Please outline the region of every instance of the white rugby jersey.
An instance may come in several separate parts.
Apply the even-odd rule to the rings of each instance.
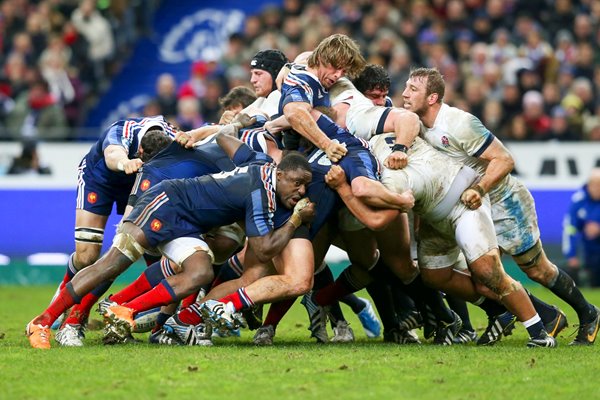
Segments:
[[[478,157],[485,151],[495,138],[493,134],[486,128],[478,118],[469,113],[443,103],[432,128],[422,127],[421,135],[433,147],[459,162],[469,166],[482,175],[484,174],[489,162]],[[513,177],[509,174],[499,182],[490,192],[490,198],[492,202],[502,197],[504,192],[512,187]]]
[[[328,90],[332,107],[342,102],[349,104],[352,107],[360,104],[373,107],[372,101],[370,100],[361,93],[347,77],[342,77]]]
[[[383,168],[381,180],[386,187],[398,193],[411,189],[415,199],[415,205],[413,210],[416,214],[423,215],[430,214],[445,197],[462,167],[462,165],[434,149],[422,139],[417,137],[407,153],[409,160],[407,167],[402,169],[394,170]],[[391,152],[391,147],[395,140],[395,133],[375,135],[370,141],[372,152],[382,165]]]

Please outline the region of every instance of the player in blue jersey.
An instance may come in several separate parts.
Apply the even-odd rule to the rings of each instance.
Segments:
[[[574,193],[568,213],[565,218],[564,227],[563,253],[568,262],[568,269],[578,272],[583,266],[589,274],[589,282],[592,287],[600,287],[600,168],[594,168],[590,174],[588,181],[584,186]],[[579,241],[583,246],[583,263],[580,262],[577,252]]]
[[[132,192],[129,197],[129,203],[125,211],[125,216],[129,213],[137,197],[153,185],[165,179],[194,177],[216,172],[233,169],[234,165],[218,145],[214,144],[194,148],[195,151],[184,151],[180,146],[173,144],[157,154],[157,158],[145,164],[138,174]],[[70,314],[57,334],[56,339],[59,344],[67,346],[81,346],[85,324],[90,311],[96,299],[107,287],[108,283],[101,285],[93,291],[79,304],[73,307]],[[219,228],[220,235],[210,235],[211,244],[216,251],[217,259],[220,253],[231,253],[232,247],[236,248],[241,240],[240,235],[236,226],[231,226],[231,229]],[[222,101],[223,108],[239,107],[243,108],[247,106],[256,98],[248,88],[237,87],[232,89]],[[150,154],[144,151],[144,147],[161,149],[150,142],[144,145],[140,152],[144,161],[148,161]],[[162,261],[162,270],[166,272],[173,271],[168,261]],[[169,137],[162,135],[163,147],[172,141]],[[146,262],[152,265],[151,257],[145,255]],[[147,142],[150,135],[146,135],[142,142]],[[150,268],[146,270],[150,275],[154,269]]]
[[[284,115],[294,131],[300,134],[326,153],[328,158],[335,162],[341,159],[345,155],[346,151],[344,147],[328,138],[319,128],[310,115],[310,110],[316,106],[329,106],[329,100],[327,91],[340,77],[347,75],[351,77],[356,75],[364,68],[365,62],[356,43],[348,37],[342,34],[334,34],[322,40],[309,57],[305,68],[296,64],[286,76],[281,89],[280,113]],[[294,148],[297,146],[292,143],[294,135],[285,136],[286,148]]]
[[[66,272],[57,292],[80,270],[90,265],[98,259],[102,246],[106,224],[115,202],[118,214],[122,215],[127,203],[127,198],[135,179],[135,173],[143,163],[141,155],[145,152],[140,145],[144,136],[150,131],[159,131],[165,136],[175,137],[175,129],[165,121],[162,116],[122,120],[116,122],[103,132],[101,136],[82,160],[78,168],[78,180],[76,204],[75,237],[75,251],[69,258]],[[166,141],[154,142],[147,141],[146,160],[166,144]]]
[[[252,291],[259,292],[256,287],[263,284],[271,278],[256,280],[269,272],[263,270],[261,266],[255,266],[246,254],[241,261],[244,271],[240,279],[228,281],[214,288],[204,300],[219,299],[225,302],[231,299],[233,304],[244,306],[238,296],[248,302],[267,302],[277,300],[282,297],[295,297],[304,293],[312,287],[312,276],[314,268],[312,261],[308,262],[309,255],[307,251],[312,251],[312,244],[305,238],[298,238],[291,241],[284,252],[275,263],[278,273],[275,279],[279,280],[276,291],[271,289],[267,298],[263,293],[253,294]],[[309,185],[307,194],[310,199],[315,202],[317,212],[311,226],[308,239],[312,239],[331,216],[337,213],[337,207],[339,200],[334,192],[325,185],[323,177],[331,164],[323,152],[317,149],[313,154],[309,155],[314,178]],[[359,148],[364,156],[364,162],[360,157],[354,158],[350,157],[345,161],[349,166],[352,161],[356,164],[352,169],[357,171],[355,175],[362,174],[374,179],[377,172],[377,164],[366,148],[366,142],[347,134],[344,139],[338,135],[339,140],[346,143],[349,148]],[[167,321],[167,326],[180,342],[185,342],[186,338],[190,338],[190,325],[200,324],[200,303],[183,311],[171,321]],[[270,140],[266,140],[267,144],[266,150],[278,161],[282,156],[282,151]],[[303,253],[303,257],[299,258],[292,255]],[[337,130],[333,130],[332,136],[337,135]],[[222,297],[237,290],[230,296]],[[324,253],[317,258],[324,258]]]
[[[120,228],[108,253],[91,267],[79,274],[61,290],[59,294],[46,311],[28,324],[27,332],[32,348],[50,348],[49,325],[66,309],[76,303],[99,283],[114,278],[141,256],[146,248],[159,248],[199,282],[212,280],[212,271],[210,249],[199,239],[199,235],[215,227],[242,220],[252,249],[259,261],[268,261],[283,249],[297,228],[304,222],[310,220],[314,211],[309,202],[300,201],[311,178],[310,168],[303,156],[295,154],[287,155],[277,167],[234,139],[221,135],[217,140],[228,154],[235,154],[234,159],[238,167],[232,171],[192,179],[164,181],[148,191],[138,202],[130,215]],[[121,306],[108,308],[107,315],[118,336],[126,337],[134,326],[133,317],[135,310]],[[165,280],[158,288],[162,291],[163,304],[167,304],[190,293],[193,289],[178,274]],[[288,220],[280,228],[274,229],[273,219],[278,209],[295,209]]]
[[[190,150],[185,149],[174,142],[172,142],[145,164],[138,174],[129,198],[128,210],[125,214],[129,214],[138,197],[158,183],[166,179],[183,178],[190,178],[219,172],[232,170],[235,166],[231,160],[216,143],[208,143],[197,146]],[[82,346],[83,331],[89,311],[93,305],[92,299],[74,306],[69,316],[56,334],[56,341],[63,346]],[[149,276],[165,278],[164,273],[173,273],[179,268],[166,261],[161,262],[157,261],[148,267],[144,272],[144,276]],[[237,240],[225,239],[225,246],[219,246],[220,251],[217,255],[218,260],[224,258],[220,253],[227,252],[225,259],[240,245],[242,238]],[[110,299],[120,303],[124,297],[117,294]],[[223,243],[222,237],[218,237],[217,243]],[[133,284],[139,284],[138,280]],[[97,287],[94,292],[98,291]]]
[[[364,140],[355,137],[337,126],[327,117],[315,110],[311,112],[317,120],[317,125],[331,138],[343,143],[348,150],[348,154],[339,162],[347,172],[350,181],[365,179],[377,180],[378,165],[368,150],[368,146]],[[310,239],[315,239],[321,227],[337,213],[339,204],[337,196],[326,196],[332,193],[326,186],[322,176],[328,171],[331,164],[323,151],[317,149],[308,156],[313,170],[313,180],[309,186],[307,196],[315,198],[317,213],[311,227]],[[218,301],[210,300],[202,305],[197,305],[181,312],[178,317],[178,321],[173,321],[171,327],[181,341],[190,338],[190,329],[181,324],[196,324],[200,322],[199,315],[201,311],[215,323],[220,324],[221,314],[210,311],[215,308],[222,310],[228,309],[229,314],[244,308],[259,300],[250,296],[243,288],[234,293],[223,297]],[[360,245],[348,248],[352,262],[365,265],[364,269],[371,267],[377,260],[374,237],[365,234],[363,229]],[[267,317],[265,324],[257,334],[260,338],[260,344],[271,344],[275,331],[275,326],[291,304],[288,301],[287,308],[280,312],[279,319]],[[401,258],[401,262],[408,262],[412,267],[412,262],[407,252],[403,256],[400,252],[399,242],[393,241],[394,251],[387,247],[385,252],[392,265],[396,264],[393,257]],[[314,242],[316,265],[320,265],[331,240],[331,238]],[[208,295],[211,299],[231,289],[240,286],[240,282],[231,282],[216,288]],[[311,329],[315,338],[322,342],[328,341],[326,333],[318,332],[316,327],[317,323],[313,317],[317,313],[311,313]],[[439,310],[440,318],[451,324],[455,317],[448,309]],[[321,327],[325,322],[321,315],[320,321]],[[336,329],[340,329],[339,325],[333,329],[337,336]],[[389,230],[382,235],[389,234],[393,231]],[[368,255],[374,255],[375,259],[370,259]],[[422,284],[419,288],[426,291]],[[390,210],[390,214],[397,211]],[[400,233],[396,229],[393,233]],[[365,251],[369,247],[372,251]]]

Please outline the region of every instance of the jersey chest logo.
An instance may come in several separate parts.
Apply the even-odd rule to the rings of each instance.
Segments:
[[[140,189],[143,191],[145,191],[149,189],[151,185],[150,181],[148,179],[144,179],[146,180],[143,180],[140,186]]]
[[[440,140],[441,140],[441,145],[444,147],[448,147],[449,145],[449,141],[448,137],[444,135],[445,136],[442,136]]]

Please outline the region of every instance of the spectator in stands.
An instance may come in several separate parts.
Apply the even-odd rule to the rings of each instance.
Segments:
[[[503,127],[502,125],[503,121],[503,110],[500,102],[494,99],[490,99],[484,103],[481,120],[486,127],[492,132],[497,132],[501,136],[500,139],[505,139],[502,135]]]
[[[53,139],[68,139],[68,133],[64,111],[61,106],[50,92],[48,83],[40,77],[32,83],[30,89],[19,96],[16,100],[14,109],[7,115],[7,122],[8,134],[14,139],[32,139],[36,140]]]
[[[589,283],[594,287],[600,287],[600,168],[593,168],[586,184],[573,195],[570,207],[564,223],[564,230],[563,251],[569,269],[577,274],[581,269],[585,269],[589,275]],[[578,243],[583,246],[583,263],[578,255]]]
[[[51,174],[51,169],[40,162],[39,156],[37,150],[37,143],[32,140],[25,140],[22,145],[22,152],[20,156],[14,158],[6,174],[13,175],[31,174],[34,175],[47,175]]]
[[[43,52],[40,57],[39,64],[40,70],[42,75],[49,85],[50,91],[56,100],[61,104],[66,104],[72,102],[75,98],[75,90],[70,80],[66,69],[70,56],[70,51],[66,48],[62,39],[59,35],[50,37],[48,46]]]
[[[537,91],[527,91],[523,97],[523,115],[528,131],[528,137],[532,140],[545,140],[550,131],[550,118],[544,111],[544,103],[542,94]]]
[[[8,58],[4,67],[4,74],[7,80],[7,95],[15,99],[23,92],[27,90],[28,86],[27,78],[30,69],[26,64],[21,54],[12,53]]]
[[[499,28],[494,32],[493,37],[493,41],[489,47],[489,55],[490,59],[498,64],[503,64],[509,60],[515,58],[517,54],[517,49],[511,41],[510,33],[507,29],[503,28]]]
[[[183,83],[179,89],[177,95],[178,99],[187,96],[194,96],[197,98],[202,98],[206,93],[206,78],[209,71],[207,63],[203,61],[197,61],[192,64],[191,69],[190,79]]]
[[[581,134],[574,127],[569,124],[567,113],[563,108],[559,106],[555,106],[551,113],[551,128],[549,133],[547,139],[551,140],[566,141],[576,141],[581,140]]]
[[[160,112],[153,115],[163,115],[167,118],[171,118],[177,115],[177,87],[175,79],[173,75],[168,73],[163,73],[158,78],[156,82],[156,94],[154,101],[159,105]]]
[[[83,35],[89,44],[88,52],[89,62],[91,62],[94,68],[94,75],[89,82],[96,88],[101,88],[108,83],[105,80],[106,75],[105,64],[114,54],[115,50],[115,46],[113,34],[109,23],[96,8],[96,4],[95,0],[83,0],[71,16],[71,20],[79,33]]]
[[[19,32],[14,36],[11,50],[11,54],[17,54],[21,56],[27,65],[31,67],[35,66],[36,61],[36,56],[29,34],[26,32]]]
[[[201,127],[204,121],[200,112],[201,107],[198,99],[192,96],[187,96],[180,99],[177,104],[178,110],[176,121],[177,126],[182,130],[186,131]],[[215,123],[218,120],[214,120]]]
[[[223,89],[218,80],[211,79],[207,81],[206,91],[205,95],[201,98],[200,103],[200,110],[203,120],[209,122],[216,122],[220,119],[221,109],[219,103],[219,99],[223,93]]]

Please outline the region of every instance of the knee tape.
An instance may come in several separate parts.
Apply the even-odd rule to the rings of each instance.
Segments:
[[[76,242],[93,244],[102,245],[104,236],[104,229],[87,227],[75,227],[75,232],[74,236]]]
[[[528,250],[523,253],[514,256],[515,261],[521,269],[526,269],[536,266],[542,254],[542,245],[539,239],[534,246]]]
[[[113,243],[113,247],[115,247],[129,259],[133,262],[137,261],[143,255],[145,250],[130,234],[124,233],[117,233],[114,238]]]
[[[235,241],[239,246],[243,246],[246,238],[244,230],[236,223],[224,226],[212,230],[208,233],[224,236],[230,239]]]

